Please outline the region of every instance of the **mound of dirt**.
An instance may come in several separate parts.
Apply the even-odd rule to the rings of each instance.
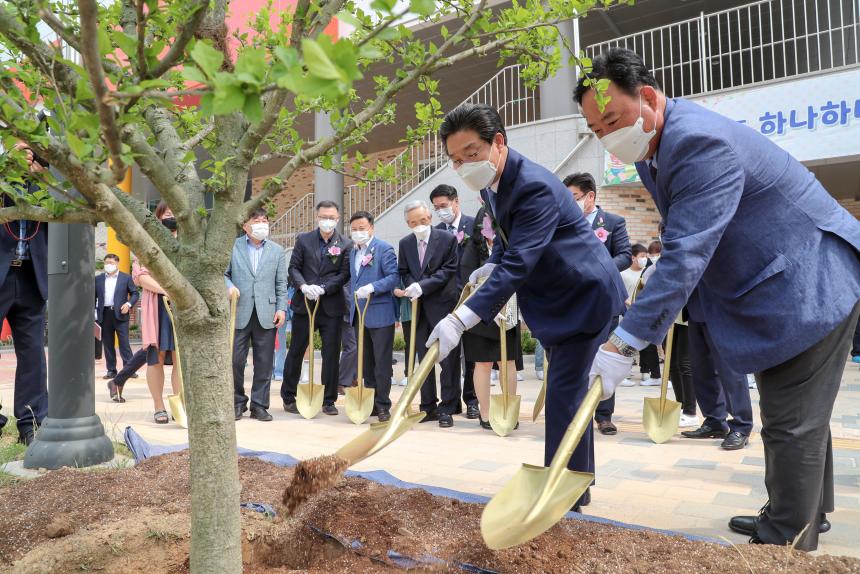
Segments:
[[[396,571],[398,555],[425,562],[421,570],[462,572],[464,565],[505,573],[625,572],[706,573],[745,572],[768,574],[774,572],[860,574],[860,560],[827,556],[815,557],[786,548],[746,545],[737,547],[690,541],[649,531],[636,531],[577,520],[565,520],[524,546],[494,552],[483,545],[479,529],[481,506],[433,496],[422,490],[400,489],[350,477],[311,497],[287,518],[281,502],[285,487],[292,482],[293,472],[255,459],[239,460],[243,502],[267,503],[277,508],[281,518],[273,520],[251,511],[243,511],[243,558],[246,572],[378,573]],[[187,452],[155,457],[132,469],[91,472],[63,469],[37,479],[0,489],[0,571],[65,573],[88,571],[123,574],[177,574],[187,572],[190,526]]]

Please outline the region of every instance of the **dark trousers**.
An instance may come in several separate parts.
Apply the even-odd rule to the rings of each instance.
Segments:
[[[851,354],[853,358],[854,357],[860,356],[860,321],[859,319],[855,328],[853,339],[852,350]]]
[[[688,333],[688,326],[675,323],[674,328],[672,356],[670,360],[670,376],[676,401],[681,403],[683,414],[695,416],[696,412],[696,398],[690,353]],[[747,404],[749,404],[749,396],[747,391]],[[746,383],[742,389],[747,390]]]
[[[113,380],[113,381],[117,386],[122,387],[130,377],[147,363],[148,347],[142,347],[131,357],[129,361],[124,361],[124,366]]]
[[[324,386],[324,405],[334,405],[337,399],[337,389],[339,374],[339,358],[341,342],[341,334],[344,323],[342,314],[335,317],[326,316],[321,309],[315,317],[315,330],[319,331],[322,341],[322,356],[321,381]],[[284,379],[280,392],[282,398],[285,403],[295,402],[296,390],[300,378],[304,354],[308,347],[310,339],[308,314],[295,313],[290,345],[285,362],[284,373]],[[312,352],[309,360],[315,360]]]
[[[26,262],[20,267],[10,267],[4,283],[0,287],[0,325],[4,319],[8,320],[12,334],[17,363],[15,375],[14,400],[13,412],[17,420],[17,426],[20,434],[33,432],[36,426],[40,425],[48,412],[47,369],[44,348],[45,301],[40,296],[32,263]],[[8,418],[0,414],[0,429],[8,422]]]
[[[610,421],[614,412],[615,406],[615,393],[611,397],[600,402],[595,412],[594,420],[597,422]],[[618,326],[619,321],[617,318],[612,320],[610,333]]]
[[[460,361],[459,352],[453,352],[440,363],[441,369],[440,377],[441,397],[441,402],[437,393],[435,370],[432,370],[423,383],[421,389],[420,410],[431,414],[435,413],[454,414],[460,402]],[[434,326],[422,312],[416,331],[416,352],[419,362],[425,355],[427,350],[426,343]]]
[[[252,407],[261,407],[268,410],[270,401],[270,391],[275,341],[277,329],[265,329],[260,323],[254,309],[248,323],[243,329],[235,329],[232,361],[234,384],[234,405],[246,410],[249,399],[244,390],[244,372],[249,351],[249,345],[253,346],[253,375],[250,402]]]
[[[845,367],[845,358],[860,311],[859,302],[851,314],[826,337],[795,357],[781,364],[756,374],[759,392],[765,462],[765,482],[770,502],[769,510],[758,521],[757,534],[764,542],[782,544],[793,540],[809,524],[795,548],[810,551],[817,549],[820,514],[834,511],[834,486],[830,419]]]
[[[463,361],[463,377],[462,398],[464,403],[468,406],[478,406],[478,400],[474,385],[474,375],[475,363],[471,361]],[[459,404],[458,406],[457,413],[462,412]]]
[[[363,341],[363,377],[365,386],[375,389],[375,397],[374,402],[377,409],[390,410],[391,406],[390,394],[391,380],[393,375],[392,358],[394,335],[394,324],[386,327],[376,328],[365,327]],[[353,328],[356,339],[359,335],[358,331],[357,319]]]
[[[704,323],[689,320],[688,339],[690,347],[690,359],[693,369],[693,385],[696,399],[705,419],[705,424],[712,428],[723,428],[749,435],[753,426],[753,414],[746,375],[735,371],[731,366],[721,359],[714,345],[709,331]],[[727,421],[729,413],[733,418]]]
[[[341,349],[339,371],[339,385],[346,387],[352,386],[357,377],[357,362],[358,354],[356,336],[356,331],[350,323],[344,322],[341,335]]]
[[[607,340],[613,324],[609,322],[602,331],[595,336],[581,335],[563,344],[547,348],[549,363],[548,379],[545,408],[546,416],[545,465],[549,465],[566,430],[580,406],[588,390],[588,376],[590,368],[599,347]],[[595,468],[594,445],[592,427],[589,423],[567,466],[571,470],[593,473]]]
[[[116,319],[113,309],[105,307],[103,313],[101,326],[102,330],[102,339],[106,368],[109,373],[114,373],[117,371],[116,366],[116,349],[114,345],[116,339],[118,340],[120,355],[125,366],[132,358],[132,353],[129,341],[129,324],[128,320],[120,321]]]
[[[661,379],[661,374],[659,357],[656,345],[652,344],[639,352],[639,357],[640,373],[649,373],[651,378],[657,379]]]

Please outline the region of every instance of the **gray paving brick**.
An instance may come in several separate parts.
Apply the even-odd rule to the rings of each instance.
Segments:
[[[619,443],[627,445],[646,447],[656,446],[654,442],[647,438],[639,438],[630,437],[619,440]]]
[[[746,484],[755,487],[761,486],[764,481],[764,477],[763,473],[733,473],[730,478],[729,482],[736,484]]]
[[[835,506],[838,508],[842,508],[854,510],[860,510],[860,497],[854,496],[845,496],[835,495]]]
[[[718,462],[696,459],[679,459],[674,465],[675,467],[696,469],[705,470],[714,470],[718,467]]]
[[[487,472],[494,472],[508,465],[507,463],[502,463],[495,461],[482,460],[476,459],[462,465],[460,465],[460,468]]]
[[[757,457],[747,456],[743,458],[741,463],[745,465],[758,466],[765,467],[765,459],[762,457]]]
[[[758,510],[764,503],[760,496],[751,493],[747,495],[743,495],[734,493],[718,492],[714,499],[715,504],[740,508],[748,508],[752,511]]]

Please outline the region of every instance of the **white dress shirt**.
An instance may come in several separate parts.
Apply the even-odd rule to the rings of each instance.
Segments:
[[[116,287],[118,276],[118,271],[112,275],[105,274],[105,296],[104,307],[110,307],[114,305],[114,299]]]

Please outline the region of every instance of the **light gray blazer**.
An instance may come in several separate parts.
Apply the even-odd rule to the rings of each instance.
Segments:
[[[257,317],[263,329],[274,329],[273,321],[276,311],[281,310],[286,311],[288,304],[287,290],[288,286],[287,264],[283,248],[269,239],[265,242],[256,273],[252,271],[251,263],[248,252],[247,236],[243,235],[235,240],[230,264],[225,273],[228,288],[231,284],[239,289],[240,295],[237,306],[235,329],[244,329],[248,324],[253,310],[256,310]]]

